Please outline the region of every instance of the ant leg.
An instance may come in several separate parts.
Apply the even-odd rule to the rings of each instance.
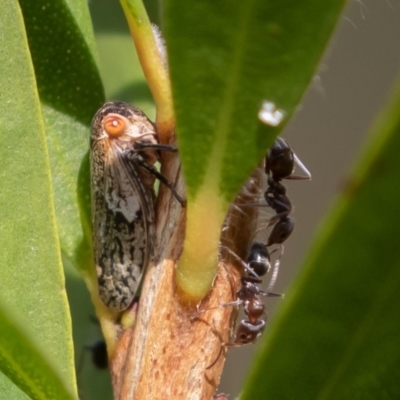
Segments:
[[[280,249],[281,250],[280,254],[278,258],[275,262],[272,271],[270,282],[268,286],[267,291],[260,291],[260,294],[267,297],[279,297],[283,298],[284,294],[273,292],[271,290],[274,286],[276,282],[279,270],[280,264],[280,260],[284,252],[284,246],[280,244],[279,248],[277,248],[271,251],[270,255],[271,255]]]
[[[283,179],[288,180],[311,180],[311,176],[302,176],[296,175],[293,175],[289,176]]]
[[[220,246],[222,247],[239,262],[245,271],[250,275],[255,278],[260,278],[260,276],[250,267],[249,267],[248,263],[244,262],[237,254],[227,247],[225,246]]]
[[[245,270],[256,278],[258,278],[258,275],[250,268],[249,267],[236,253],[229,248],[225,246],[222,246],[226,251],[238,261]]]
[[[280,260],[278,259],[277,259],[274,264],[270,282],[267,289],[267,295],[268,297],[270,293],[274,293],[270,291],[274,286],[276,282],[279,271],[280,264]],[[279,297],[283,297],[283,295],[282,295]]]
[[[284,297],[284,294],[273,292],[271,291],[275,285],[278,276],[280,265],[280,260],[283,253],[283,251],[281,251],[281,253],[279,257],[275,262],[272,271],[270,282],[266,291],[266,292],[262,291],[262,294],[267,297]],[[271,252],[271,254],[276,251],[278,250],[276,249]],[[283,246],[280,247],[283,248]]]
[[[245,264],[243,260],[232,250],[229,247],[221,245],[220,247],[227,251],[230,255],[234,257],[236,260],[237,261],[245,268]]]
[[[220,350],[216,358],[211,364],[206,367],[206,369],[211,369],[217,362],[221,356],[223,351],[226,347],[225,343],[222,343],[221,346]]]
[[[206,312],[212,310],[229,307],[232,306],[239,306],[244,302],[241,300],[237,300],[231,302],[225,303],[221,305],[201,310],[197,309],[197,314],[195,318],[197,318],[199,314],[205,313]]]

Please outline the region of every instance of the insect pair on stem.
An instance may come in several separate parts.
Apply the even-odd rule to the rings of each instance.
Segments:
[[[174,196],[184,206],[184,201],[176,192],[172,184],[153,166],[159,158],[159,151],[176,152],[175,147],[158,143],[154,126],[140,109],[121,102],[107,102],[96,114],[92,122],[91,141],[91,178],[93,221],[93,238],[94,256],[98,281],[99,295],[103,303],[112,310],[120,312],[131,306],[139,289],[147,266],[154,250],[155,195],[153,185],[156,178],[162,183],[171,189]],[[238,306],[242,304],[246,317],[239,324],[234,340],[227,343],[222,343],[221,349],[231,346],[239,346],[249,343],[254,343],[265,327],[263,296],[278,296],[270,291],[275,281],[279,266],[279,259],[275,262],[271,282],[267,291],[262,291],[259,286],[262,282],[262,278],[270,269],[270,257],[269,246],[282,244],[290,235],[294,227],[294,219],[289,216],[292,206],[281,180],[286,179],[310,179],[309,173],[283,139],[278,139],[266,155],[265,171],[268,176],[268,186],[264,194],[266,204],[277,213],[269,222],[267,226],[273,226],[266,243],[253,243],[244,266],[240,289],[236,294],[237,300],[218,307]],[[297,162],[309,175],[304,177],[292,176]]]

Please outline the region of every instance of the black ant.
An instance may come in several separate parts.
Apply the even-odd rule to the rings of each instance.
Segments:
[[[266,292],[260,289],[258,285],[262,283],[261,277],[265,276],[269,271],[271,267],[270,260],[270,254],[265,244],[257,242],[253,242],[246,260],[245,269],[245,273],[241,278],[241,287],[237,293],[238,300],[232,303],[238,305],[242,304],[244,312],[248,319],[242,320],[239,325],[233,342],[226,344],[226,346],[239,346],[250,343],[254,343],[264,330],[265,325],[265,321],[261,319],[265,315],[265,307],[263,303],[262,296],[271,297],[281,297],[282,295],[269,291],[275,283],[279,265],[279,260],[275,261],[274,272],[269,286]]]
[[[244,268],[244,273],[241,279],[241,287],[237,293],[237,300],[225,304],[220,307],[238,306],[242,305],[245,314],[247,318],[240,321],[234,340],[226,343],[222,343],[220,351],[215,361],[206,368],[208,369],[215,365],[225,347],[238,347],[255,342],[262,333],[265,327],[265,320],[261,318],[266,316],[264,303],[261,297],[282,297],[282,295],[270,291],[276,280],[279,267],[279,260],[275,261],[274,269],[269,287],[266,292],[260,289],[259,285],[262,281],[261,277],[267,274],[271,267],[270,258],[270,254],[265,244],[257,242],[254,242],[251,247],[245,263],[240,260],[243,264]]]
[[[264,194],[264,197],[267,203],[277,214],[270,220],[269,225],[274,225],[266,243],[268,247],[274,244],[280,244],[287,240],[294,228],[294,219],[288,215],[292,212],[292,204],[286,194],[286,187],[280,182],[284,179],[299,180],[311,179],[311,175],[307,169],[297,157],[285,140],[278,137],[274,144],[269,150],[266,157],[265,166],[265,171],[268,176],[268,187]],[[292,175],[295,169],[296,162],[304,172],[305,176],[298,176]]]

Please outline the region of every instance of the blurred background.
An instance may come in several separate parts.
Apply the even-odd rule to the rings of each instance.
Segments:
[[[285,182],[289,196],[294,206],[295,231],[287,242],[275,291],[286,293],[290,290],[290,284],[297,274],[318,227],[334,198],[340,191],[347,173],[360,149],[367,140],[368,129],[383,104],[400,70],[400,2],[396,0],[352,0],[348,5],[317,73],[295,116],[282,134],[312,174],[312,181]],[[154,114],[154,108],[135,55],[135,51],[118,1],[91,0],[89,4],[92,16],[99,52],[101,72],[105,86],[107,99],[117,99],[132,103],[140,107],[152,118]],[[83,348],[93,345],[101,336],[100,328],[92,319],[94,312],[90,307],[89,297],[82,281],[74,274],[68,277],[68,290],[74,293],[71,306],[74,317],[74,334],[78,347],[76,355],[81,398],[85,400],[107,400],[112,398],[108,372],[95,367],[91,361],[90,351]],[[238,395],[254,355],[257,351],[257,344],[229,350],[219,391],[230,394],[232,399]],[[275,314],[284,299],[266,299],[269,321],[274,319]],[[161,10],[157,9],[155,2],[147,1],[151,21],[158,22]],[[268,325],[263,338],[268,335]]]

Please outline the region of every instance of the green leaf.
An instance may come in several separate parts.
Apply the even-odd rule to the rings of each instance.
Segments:
[[[78,0],[69,0],[68,4],[62,0],[49,1],[43,0],[34,1],[26,0],[19,0],[23,12],[26,29],[41,101],[87,125],[91,122],[93,115],[103,102],[104,95],[97,64],[97,56],[94,45],[94,40],[86,1]],[[75,17],[79,17],[78,21]]]
[[[166,3],[166,34],[169,62],[177,121],[177,132],[185,179],[188,189],[189,198],[197,196],[201,187],[215,181],[222,196],[228,204],[260,160],[283,126],[261,128],[257,116],[263,100],[269,100],[286,113],[286,122],[299,102],[313,76],[345,2],[341,0],[305,0],[300,2],[293,0],[210,1],[186,2],[171,0]]]
[[[182,255],[177,272],[177,284],[192,301],[197,301],[207,294],[216,273],[220,231],[229,203],[266,153],[275,138],[290,118],[312,78],[344,5],[345,0],[306,0],[299,2],[294,0],[204,1],[194,3],[171,0],[166,3],[166,35],[180,155],[188,196],[186,236]],[[265,100],[284,113],[285,119],[276,126],[263,124],[257,116]]]
[[[53,186],[55,191],[54,198],[56,213],[62,251],[76,267],[83,271],[89,271],[92,266],[91,255],[91,231],[90,208],[90,188],[89,165],[84,159],[88,152],[88,139],[89,127],[62,113],[53,108],[43,105],[42,109],[46,130],[53,181]]]
[[[0,117],[1,135],[0,157],[2,164],[0,179],[0,219],[2,227],[0,238],[0,261],[1,269],[0,280],[1,294],[0,307],[2,311],[1,357],[8,362],[0,364],[1,369],[21,388],[35,398],[46,398],[47,394],[59,391],[61,398],[74,398],[68,392],[76,390],[69,310],[64,287],[64,279],[60,256],[59,239],[56,227],[50,169],[44,127],[35,79],[22,18],[18,3],[14,0],[7,0],[7,5],[3,9],[0,49],[3,62],[0,66],[0,105],[3,112]],[[23,376],[11,360],[20,360],[27,357],[32,362],[18,366],[24,370]],[[15,391],[11,382],[3,382],[2,396]],[[18,327],[9,321],[10,314],[19,321]],[[50,359],[55,366],[52,372],[45,366]],[[24,331],[29,333],[31,341],[23,341]],[[60,389],[62,385],[68,385],[68,389]],[[58,376],[63,376],[64,384]]]
[[[25,333],[30,333],[33,338],[31,330],[21,325],[14,322],[7,313],[0,309],[0,322],[2,329],[2,335],[0,343],[0,363],[2,371],[26,393],[33,399],[59,399],[72,400],[76,398],[71,391],[67,390],[67,382],[65,382],[55,373],[54,368],[38,349],[39,345],[34,343]],[[6,387],[1,390],[3,398],[22,399],[28,398],[21,392],[17,391],[9,385],[5,385]]]
[[[81,0],[57,1],[48,2],[43,0],[32,2],[28,0],[20,0],[21,4],[40,97],[48,142],[54,189],[54,197],[58,227],[60,235],[62,250],[75,266],[84,271],[92,272],[90,239],[91,235],[90,215],[89,172],[87,166],[80,164],[88,150],[89,124],[95,112],[104,101],[103,89],[97,64],[97,56],[92,28],[86,2]],[[79,174],[86,185],[79,188],[80,200],[77,195]]]
[[[399,237],[400,215],[398,211],[400,200],[400,83],[399,79],[393,98],[376,123],[357,167],[348,179],[344,189],[321,232],[301,275],[292,288],[272,329],[257,366],[248,383],[243,399],[266,398],[293,399],[300,393],[302,398],[334,399],[394,399],[400,396],[399,370],[400,350],[398,343],[400,335],[400,314],[398,308],[398,296],[400,289],[400,263],[397,250]]]

